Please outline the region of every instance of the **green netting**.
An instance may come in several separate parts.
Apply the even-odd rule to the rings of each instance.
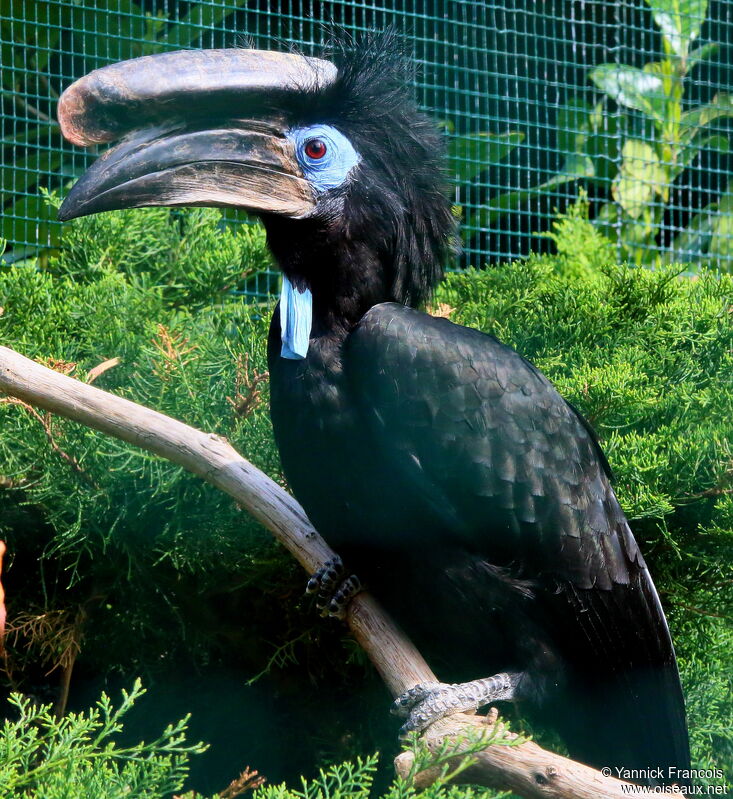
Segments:
[[[464,221],[464,265],[496,262],[549,245],[540,234],[549,228],[555,211],[586,192],[591,216],[617,244],[619,259],[650,265],[672,260],[730,268],[733,251],[733,183],[729,183],[729,144],[733,99],[725,91],[731,80],[731,3],[700,0],[592,0],[494,3],[468,0],[369,2],[230,0],[115,0],[51,2],[3,0],[0,39],[2,62],[2,236],[9,241],[10,258],[20,259],[54,246],[59,228],[39,193],[40,188],[63,191],[93,157],[63,142],[54,119],[57,94],[74,79],[108,62],[168,49],[229,46],[245,43],[264,48],[296,46],[314,53],[334,24],[356,31],[393,24],[404,31],[421,69],[418,89],[424,107],[444,125],[449,141],[455,200]],[[267,291],[273,283],[266,275],[253,291]]]

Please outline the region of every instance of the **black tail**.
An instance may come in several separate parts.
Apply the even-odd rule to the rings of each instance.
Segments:
[[[690,753],[683,697],[672,642],[658,596],[645,567],[634,576],[630,585],[618,585],[607,591],[570,588],[566,594],[575,607],[564,637],[567,646],[572,648],[574,638],[576,657],[570,651],[568,659],[572,664],[568,689],[557,723],[573,757],[597,768],[610,768],[613,776],[650,786],[689,783]]]

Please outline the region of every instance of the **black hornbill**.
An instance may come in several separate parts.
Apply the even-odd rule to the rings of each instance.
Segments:
[[[284,275],[281,302],[273,317],[269,340],[272,421],[287,480],[318,530],[355,570],[446,679],[458,681],[493,675],[462,687],[437,686],[413,691],[399,702],[410,728],[420,728],[441,708],[513,700],[561,733],[572,756],[597,766],[636,768],[638,782],[672,782],[689,766],[689,747],[680,682],[667,624],[649,572],[611,487],[608,464],[589,425],[533,365],[493,337],[419,311],[439,279],[454,238],[454,220],[444,188],[442,135],[414,102],[406,63],[389,35],[374,35],[326,60],[240,49],[176,52],[140,58],[99,69],[73,84],[60,99],[59,116],[66,137],[82,146],[122,139],[80,178],[61,207],[60,220],[123,207],[195,205],[241,206],[262,217],[270,247]]]

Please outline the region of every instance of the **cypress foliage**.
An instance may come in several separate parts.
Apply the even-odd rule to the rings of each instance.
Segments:
[[[380,720],[359,726],[355,739],[334,684],[358,694],[368,672],[335,626],[329,626],[294,600],[303,590],[304,577],[264,532],[226,497],[174,466],[80,426],[0,399],[0,537],[9,545],[5,583],[9,615],[7,688],[42,694],[81,643],[77,662],[85,674],[161,674],[177,659],[196,663],[205,682],[207,666],[224,658],[240,667],[243,680],[265,670],[276,686],[294,688],[315,727],[344,733],[337,743],[312,745],[305,756],[337,761],[382,744],[385,730],[393,734],[382,705],[359,709]],[[596,428],[615,473],[617,491],[659,586],[676,642],[688,704],[695,766],[724,768],[733,782],[733,400],[733,278],[707,272],[691,279],[673,268],[656,272],[614,266],[614,248],[586,221],[581,204],[559,220],[552,235],[559,253],[486,270],[450,274],[438,292],[435,304],[455,321],[489,331],[535,362]],[[265,347],[271,304],[255,304],[232,292],[268,263],[263,231],[253,224],[227,230],[215,210],[114,212],[68,224],[58,252],[44,267],[0,266],[0,339],[21,353],[230,440],[250,460],[283,483],[268,418]],[[113,357],[120,361],[96,375],[95,368]],[[313,683],[329,686],[310,701]],[[283,787],[262,796],[291,796]]]

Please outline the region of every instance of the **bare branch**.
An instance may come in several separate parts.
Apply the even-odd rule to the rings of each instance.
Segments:
[[[205,433],[148,408],[106,392],[38,364],[5,347],[0,347],[0,391],[47,411],[55,413],[162,456],[201,477],[230,496],[272,532],[310,574],[336,555],[310,524],[305,513],[294,498],[235,451],[225,439],[213,433]],[[526,740],[513,747],[498,742],[475,754],[476,764],[461,774],[461,781],[510,789],[529,799],[597,799],[652,795],[581,764],[546,751]],[[420,653],[368,593],[361,593],[351,601],[346,620],[354,637],[367,654],[394,696],[419,683],[437,680]],[[426,744],[433,749],[448,737],[459,739],[477,728],[487,729],[485,718],[462,714],[436,721],[425,733]],[[395,763],[399,774],[409,774],[411,753],[403,753]],[[429,784],[430,773],[417,775],[418,784]]]

